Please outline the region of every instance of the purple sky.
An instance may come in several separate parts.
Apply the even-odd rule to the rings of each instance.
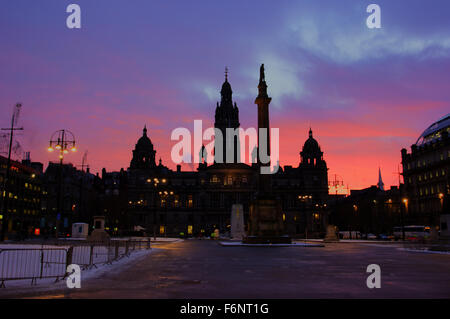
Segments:
[[[376,184],[380,165],[386,185],[397,185],[398,177],[394,174],[400,161],[400,148],[411,146],[426,127],[450,111],[450,18],[450,1],[371,1],[226,1],[70,0],[16,0],[1,3],[0,16],[0,126],[7,127],[13,105],[19,101],[24,103],[20,123],[26,129],[18,138],[24,151],[31,151],[32,160],[46,162],[57,159],[45,151],[52,131],[65,128],[75,132],[80,151],[66,159],[79,165],[84,151],[89,150],[88,160],[92,170],[128,168],[132,149],[146,123],[155,147],[164,164],[172,168],[170,132],[180,126],[193,129],[193,119],[204,119],[204,127],[211,125],[226,65],[230,70],[229,78],[240,113],[243,128],[256,125],[256,107],[253,102],[256,95],[260,64],[265,63],[269,94],[274,98],[271,107],[271,126],[280,128],[280,165],[298,165],[299,153],[311,126],[325,154],[331,174],[339,174],[351,188],[361,188]],[[82,30],[69,30],[66,26],[66,5],[78,3],[82,10]],[[371,30],[366,27],[366,6],[371,3],[379,4],[382,11],[382,29]]]

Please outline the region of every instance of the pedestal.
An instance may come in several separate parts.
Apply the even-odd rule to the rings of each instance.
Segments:
[[[282,211],[280,202],[274,199],[256,199],[250,204],[249,227],[249,234],[243,242],[247,244],[284,244],[292,242],[290,237],[286,234]]]
[[[326,235],[324,239],[324,242],[338,242],[339,240],[339,238],[337,234],[336,233],[336,227],[333,225],[328,225],[327,227],[327,231]]]

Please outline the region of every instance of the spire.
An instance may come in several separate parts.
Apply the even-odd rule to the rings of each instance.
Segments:
[[[311,126],[309,132],[309,137],[312,138],[313,138],[313,134]]]
[[[228,67],[226,67],[225,70],[225,81],[222,86],[221,93],[221,106],[224,105],[224,104],[233,106],[232,103],[232,91],[230,83],[228,81]]]
[[[381,168],[379,166],[379,180],[377,185],[380,190],[384,191],[384,184],[382,180],[381,172]]]
[[[147,136],[147,129],[145,124],[143,131],[143,136]]]

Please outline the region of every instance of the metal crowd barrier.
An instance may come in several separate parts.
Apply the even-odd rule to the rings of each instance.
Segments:
[[[105,242],[94,242],[78,241],[74,242],[60,241],[37,243],[41,248],[12,248],[0,249],[0,288],[5,288],[5,282],[15,280],[31,280],[31,285],[36,285],[38,279],[55,278],[55,282],[66,277],[68,275],[66,271],[68,265],[73,264],[77,264],[84,270],[95,267],[100,264],[110,264],[124,257],[129,257],[130,253],[136,250],[151,249],[151,243],[149,238],[145,240],[113,240]]]

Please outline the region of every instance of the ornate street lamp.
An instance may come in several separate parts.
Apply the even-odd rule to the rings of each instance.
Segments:
[[[63,162],[64,156],[71,152],[76,152],[77,148],[76,147],[75,136],[71,131],[64,129],[53,132],[51,136],[48,149],[49,152],[53,152],[55,151],[59,152],[60,168],[59,177],[59,181],[57,195],[57,207],[56,228],[55,237],[58,238],[59,228],[59,218],[61,215],[61,201],[62,195],[61,197],[63,178]]]
[[[75,152],[77,149],[74,135],[71,131],[62,129],[64,130],[59,130],[53,133],[50,140],[48,150],[49,152],[58,151],[59,155],[60,163],[62,164],[65,155],[69,153],[69,151]]]

